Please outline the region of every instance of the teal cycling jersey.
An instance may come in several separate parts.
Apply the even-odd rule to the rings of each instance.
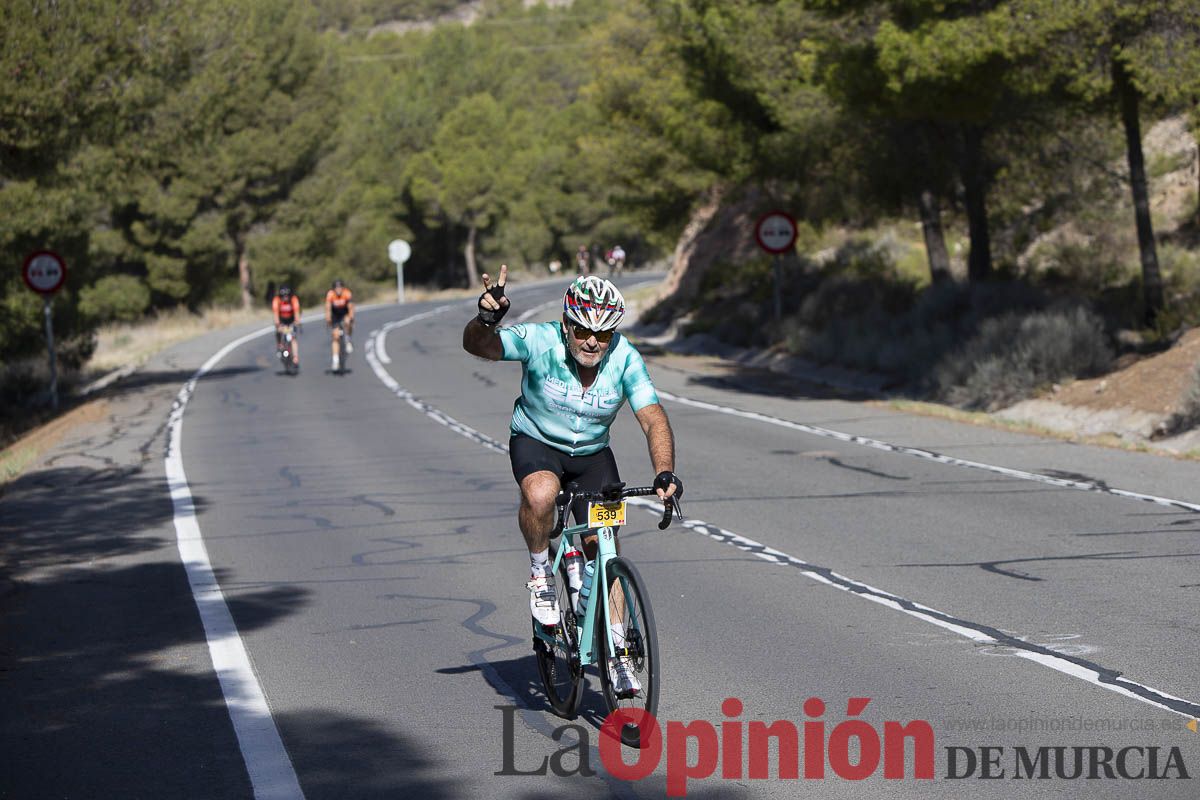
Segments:
[[[627,399],[635,412],[659,401],[642,356],[628,340],[619,334],[615,335],[591,385],[585,391],[579,378],[575,360],[568,352],[560,321],[534,324],[518,324],[500,329],[499,334],[503,347],[502,360],[522,362],[522,390],[514,405],[510,431],[526,435],[573,456],[594,454],[606,447],[609,441],[609,429],[622,405]]]

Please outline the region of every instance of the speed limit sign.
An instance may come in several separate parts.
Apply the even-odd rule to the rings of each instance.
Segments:
[[[58,291],[66,280],[67,270],[64,260],[57,253],[47,250],[33,252],[27,257],[23,266],[23,277],[26,284],[34,291],[48,296]]]
[[[794,219],[785,212],[776,210],[763,215],[756,224],[755,233],[758,244],[767,252],[773,254],[780,254],[788,251],[796,241],[797,225]]]

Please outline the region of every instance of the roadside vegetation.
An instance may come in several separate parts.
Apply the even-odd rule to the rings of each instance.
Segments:
[[[51,246],[68,261],[71,279],[53,303],[67,386],[114,357],[113,343],[149,318],[184,331],[205,310],[238,308],[257,316],[268,291],[286,280],[312,308],[335,276],[357,286],[387,286],[394,275],[386,244],[402,237],[414,246],[405,280],[430,290],[468,288],[502,261],[543,276],[554,259],[571,268],[575,248],[623,245],[633,266],[676,258],[671,288],[646,317],[745,347],[772,347],[819,361],[885,374],[898,394],[976,409],[995,409],[1058,381],[1100,373],[1122,354],[1152,352],[1200,320],[1200,232],[1194,98],[1200,95],[1200,6],[1187,0],[1157,2],[1006,0],[973,4],[883,0],[577,0],[570,2],[411,0],[202,0],[65,6],[18,0],[0,36],[0,258],[15,266],[32,250]],[[42,305],[11,268],[0,282],[0,411],[37,410]],[[772,208],[788,209],[802,224],[795,252],[785,258],[781,321],[774,322],[773,266],[753,245],[752,221]]]
[[[1163,436],[1171,436],[1200,426],[1200,363],[1194,369],[1187,385],[1178,403],[1178,411],[1167,420],[1162,431]]]

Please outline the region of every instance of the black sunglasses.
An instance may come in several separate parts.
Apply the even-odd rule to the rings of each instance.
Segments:
[[[590,337],[595,337],[598,342],[605,343],[610,342],[616,332],[614,330],[596,331],[571,322],[570,326],[572,334],[574,338],[581,341],[585,341]]]

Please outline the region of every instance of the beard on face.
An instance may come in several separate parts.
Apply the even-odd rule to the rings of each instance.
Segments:
[[[573,340],[568,345],[568,352],[577,362],[581,366],[590,368],[598,365],[606,351],[606,345],[597,342],[595,351],[590,351],[586,346],[585,341]]]

